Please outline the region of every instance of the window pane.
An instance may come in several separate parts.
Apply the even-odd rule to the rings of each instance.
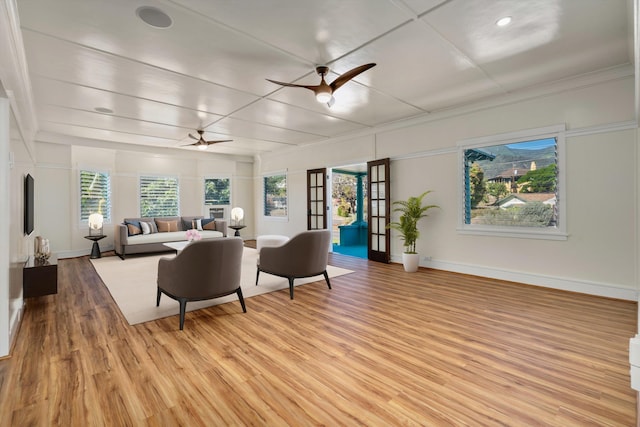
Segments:
[[[179,209],[178,180],[176,177],[148,176],[140,176],[140,217],[170,216],[179,216]]]
[[[204,195],[205,205],[230,205],[230,178],[208,178],[204,180]]]
[[[477,148],[464,150],[465,208],[464,216],[465,224],[493,225],[503,227],[556,227],[558,223],[557,197],[558,187],[557,144],[556,137]]]
[[[80,170],[80,221],[87,221],[90,213],[102,213],[105,222],[110,222],[111,201],[110,186],[110,176],[106,173],[84,170]]]
[[[264,197],[263,201],[264,207],[264,215],[274,217],[286,217],[288,213],[286,175],[273,175],[264,177]]]
[[[381,231],[379,232],[382,236],[384,233],[386,228],[385,219],[384,217],[379,217],[378,220],[379,224],[378,225],[378,229]]]

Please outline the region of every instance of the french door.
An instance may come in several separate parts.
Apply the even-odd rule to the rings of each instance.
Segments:
[[[386,227],[390,222],[391,213],[389,176],[390,162],[389,158],[372,161],[367,163],[368,179],[368,257],[370,260],[387,263],[390,263],[390,230]]]
[[[326,188],[327,174],[325,168],[319,169],[307,170],[307,224],[308,230],[323,229],[327,229],[327,211]]]

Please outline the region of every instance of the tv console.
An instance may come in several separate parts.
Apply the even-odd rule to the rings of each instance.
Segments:
[[[29,257],[24,266],[23,273],[23,298],[35,297],[53,294],[57,294],[57,255],[51,254],[50,258],[45,261],[38,260],[31,256]]]

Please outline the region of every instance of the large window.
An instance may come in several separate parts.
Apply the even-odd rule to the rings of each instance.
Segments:
[[[263,180],[264,190],[264,216],[271,217],[287,217],[288,213],[287,186],[287,181],[286,174],[273,174],[275,175],[264,176]]]
[[[478,140],[461,144],[461,158],[463,174],[461,213],[461,230],[486,234],[516,235],[520,237],[566,238],[563,211],[560,201],[562,188],[561,171],[561,147],[564,143],[563,130],[555,127],[536,131],[531,131]]]
[[[179,189],[177,177],[159,176],[140,176],[140,217],[170,216],[179,216]]]
[[[230,205],[230,178],[205,178],[204,183],[204,195],[205,205]]]
[[[106,223],[110,223],[111,203],[111,197],[110,178],[109,173],[89,170],[80,170],[80,218],[81,222],[86,222],[92,213],[101,213]]]

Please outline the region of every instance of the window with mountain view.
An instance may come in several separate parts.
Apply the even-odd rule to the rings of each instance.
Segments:
[[[545,135],[544,137],[491,145],[473,145],[462,150],[462,157],[464,174],[463,211],[461,216],[463,230],[502,230],[507,233],[516,230],[527,230],[534,233],[552,233],[559,229],[560,221],[559,192],[561,188],[559,176],[559,139],[557,135]]]

